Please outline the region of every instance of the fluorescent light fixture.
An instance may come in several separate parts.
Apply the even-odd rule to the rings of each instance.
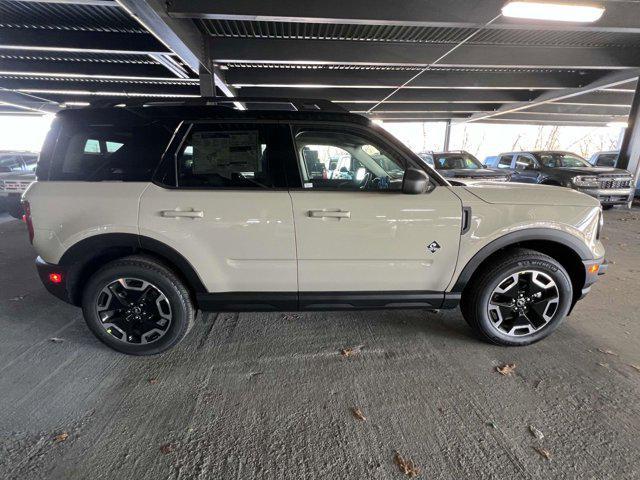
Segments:
[[[595,22],[601,18],[606,8],[592,5],[579,5],[556,3],[535,2],[523,1],[513,1],[504,6],[501,13],[506,17],[540,20],[585,23]]]
[[[626,122],[611,122],[607,123],[608,128],[609,127],[620,128],[628,128],[628,123]]]

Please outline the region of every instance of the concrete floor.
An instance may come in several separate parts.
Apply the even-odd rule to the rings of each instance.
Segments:
[[[607,275],[554,336],[527,348],[502,348],[482,343],[473,338],[458,311],[428,313],[416,311],[292,314],[212,314],[201,317],[187,339],[175,350],[155,358],[130,358],[107,349],[88,332],[78,310],[48,295],[37,279],[24,226],[18,221],[0,221],[0,477],[20,479],[152,478],[381,479],[405,478],[393,461],[395,452],[413,461],[424,479],[536,479],[543,478],[640,479],[640,348],[640,297],[637,290],[640,271],[640,210],[607,212],[605,234],[609,260],[615,261]],[[515,374],[501,377],[495,366],[515,362]],[[367,420],[356,420],[350,409],[359,408]],[[537,441],[529,426],[542,432],[545,438]],[[352,357],[341,356],[340,349],[354,348]]]

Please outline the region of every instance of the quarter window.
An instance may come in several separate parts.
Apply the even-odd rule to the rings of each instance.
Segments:
[[[155,168],[159,162],[173,132],[173,127],[156,124],[146,125],[78,127],[69,125],[63,132],[56,148],[49,180],[108,181],[149,181]]]
[[[371,190],[401,190],[405,167],[403,163],[396,155],[368,139],[355,134],[345,132],[302,130],[297,133],[295,140],[303,182],[303,188],[310,189]]]

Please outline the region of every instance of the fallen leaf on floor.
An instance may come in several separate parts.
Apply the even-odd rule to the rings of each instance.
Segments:
[[[489,422],[486,424],[494,429],[497,429],[498,428],[496,423],[492,422]]]
[[[601,353],[614,356],[619,356],[618,354],[612,351],[611,350],[598,348],[598,351]]]
[[[630,367],[640,372],[640,366],[633,364],[626,364]]]
[[[63,432],[59,434],[54,436],[54,442],[58,443],[66,441],[68,439],[69,435],[67,432]]]
[[[511,375],[514,371],[517,365],[513,364],[506,364],[501,366],[496,367],[496,369],[501,375],[506,376]]]
[[[251,378],[255,376],[261,375],[264,373],[261,371],[251,371],[253,372],[249,372],[247,376],[249,377],[247,378]]]
[[[174,448],[172,444],[168,443],[169,444],[164,444],[160,446],[160,452],[165,455],[167,455],[173,452]]]
[[[607,368],[609,367],[609,364],[607,363],[598,362],[597,364],[600,366]]]
[[[296,320],[300,318],[300,315],[298,314],[283,314],[281,318],[283,320]]]
[[[340,350],[340,354],[345,357],[349,357],[357,354],[361,352],[362,346],[357,346],[355,347],[347,347]]]
[[[59,343],[64,342],[64,339],[59,337],[53,337],[48,340],[54,343]]]
[[[25,294],[23,295],[19,295],[10,299],[10,301],[20,301],[24,299],[27,295]]]
[[[351,411],[354,417],[359,420],[362,421],[366,421],[367,419],[359,408],[352,408]]]
[[[411,460],[403,458],[397,451],[394,456],[394,461],[402,473],[411,478],[414,478],[420,475],[420,470]]]
[[[537,389],[542,385],[544,380],[542,379],[541,379],[536,383],[534,388]]]
[[[154,385],[159,383],[159,380],[156,378],[149,378],[148,381],[149,384]]]
[[[550,451],[544,448],[540,447],[534,447],[535,450],[543,457],[547,460],[551,460],[551,455]]]
[[[538,429],[532,425],[530,425],[529,428],[530,432],[535,436],[537,440],[543,440],[544,438],[544,434]]]

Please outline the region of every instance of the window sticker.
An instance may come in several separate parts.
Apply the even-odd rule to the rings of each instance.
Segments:
[[[257,131],[234,131],[230,132],[195,132],[192,137],[193,153],[193,174],[217,174],[227,177],[232,173],[251,172],[256,172],[260,171],[261,148]]]

